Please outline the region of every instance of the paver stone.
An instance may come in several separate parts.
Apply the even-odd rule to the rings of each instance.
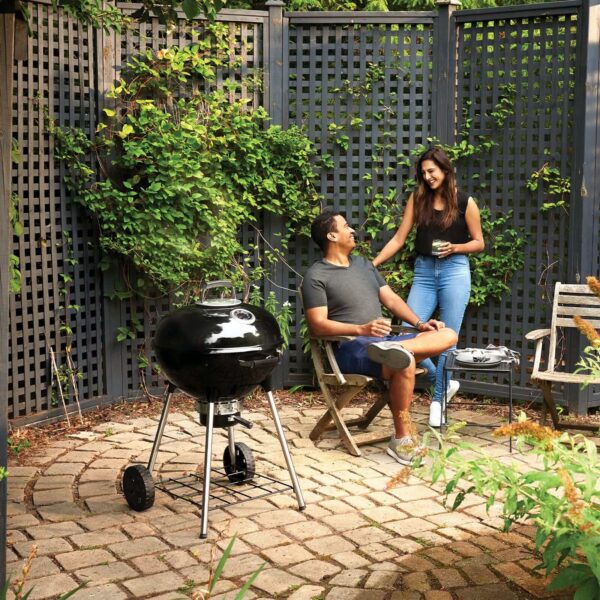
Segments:
[[[274,568],[267,568],[261,572],[260,576],[253,582],[253,587],[266,593],[268,597],[272,597],[277,594],[281,594],[304,583],[302,579],[282,570]]]
[[[295,574],[314,582],[324,581],[333,575],[341,571],[341,567],[324,561],[316,560],[311,560],[290,568],[289,571]]]
[[[137,578],[124,581],[123,584],[135,597],[142,597],[148,594],[153,593],[172,591],[177,590],[185,584],[185,580],[175,572],[170,571],[153,575],[146,575]]]

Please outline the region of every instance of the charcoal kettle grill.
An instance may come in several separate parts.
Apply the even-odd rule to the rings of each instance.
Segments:
[[[300,511],[305,509],[305,503],[271,389],[271,373],[279,361],[282,342],[279,328],[273,316],[264,309],[243,303],[236,298],[233,286],[229,281],[217,281],[205,285],[199,304],[178,309],[166,315],[159,323],[153,343],[156,358],[167,380],[160,419],[147,466],[137,464],[129,466],[123,474],[122,489],[129,506],[138,512],[153,506],[156,487],[173,497],[187,500],[201,508],[201,538],[207,538],[209,500],[215,498],[220,507],[294,489]],[[155,483],[152,474],[165,428],[172,394],[177,387],[195,398],[201,425],[206,426],[205,439],[204,472],[183,477],[161,479]],[[290,485],[256,472],[252,451],[247,445],[235,441],[234,428],[237,424],[249,429],[253,424],[241,416],[242,399],[259,386],[265,391],[291,481]],[[212,439],[214,427],[227,429],[228,442],[223,455],[223,471],[212,467]],[[218,288],[231,288],[231,297],[207,297],[208,291]],[[211,484],[219,491],[211,492]],[[213,472],[218,477],[210,479]]]

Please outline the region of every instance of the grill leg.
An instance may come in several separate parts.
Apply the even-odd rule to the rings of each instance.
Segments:
[[[212,439],[213,431],[214,411],[215,405],[211,398],[208,398],[208,412],[206,424],[205,457],[203,483],[203,493],[202,502],[201,523],[200,538],[206,539],[208,534],[208,512],[210,496],[211,463],[212,455]]]
[[[304,510],[306,506],[297,476],[294,467],[289,449],[280,420],[275,402],[272,392],[270,390],[266,390],[267,395],[270,407],[276,428],[281,446],[286,462],[298,504],[300,510]]]
[[[147,468],[151,475],[155,465],[155,464],[159,448],[166,424],[172,395],[175,389],[175,386],[169,382],[165,391],[163,399],[163,406],[157,431],[153,444]]]
[[[234,427],[233,425],[228,428],[228,441],[229,453],[233,464],[235,465],[236,450],[235,445]]]

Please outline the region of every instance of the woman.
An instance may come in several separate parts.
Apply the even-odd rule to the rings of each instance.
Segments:
[[[414,279],[407,303],[419,318],[419,322],[408,324],[416,327],[430,319],[438,306],[440,319],[448,327],[459,333],[469,299],[471,282],[468,254],[480,252],[485,249],[479,211],[474,199],[457,189],[454,166],[444,151],[438,148],[431,148],[422,154],[416,165],[417,188],[408,199],[401,224],[395,234],[373,261],[375,267],[388,260],[402,248],[412,228],[416,226],[416,248],[418,255],[416,259]],[[430,381],[435,387],[430,412],[429,425],[440,428],[442,422],[444,386],[448,385],[447,396],[449,400],[459,389],[459,382],[454,380],[443,382],[443,370],[446,356],[446,351],[440,355],[436,367],[429,358],[420,365],[427,370]]]

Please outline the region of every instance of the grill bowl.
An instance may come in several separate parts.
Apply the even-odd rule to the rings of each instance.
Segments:
[[[159,322],[153,344],[157,360],[167,380],[192,396],[213,399],[224,397],[242,398],[266,380],[278,362],[283,341],[275,318],[266,309],[228,299],[180,308],[168,314]]]

